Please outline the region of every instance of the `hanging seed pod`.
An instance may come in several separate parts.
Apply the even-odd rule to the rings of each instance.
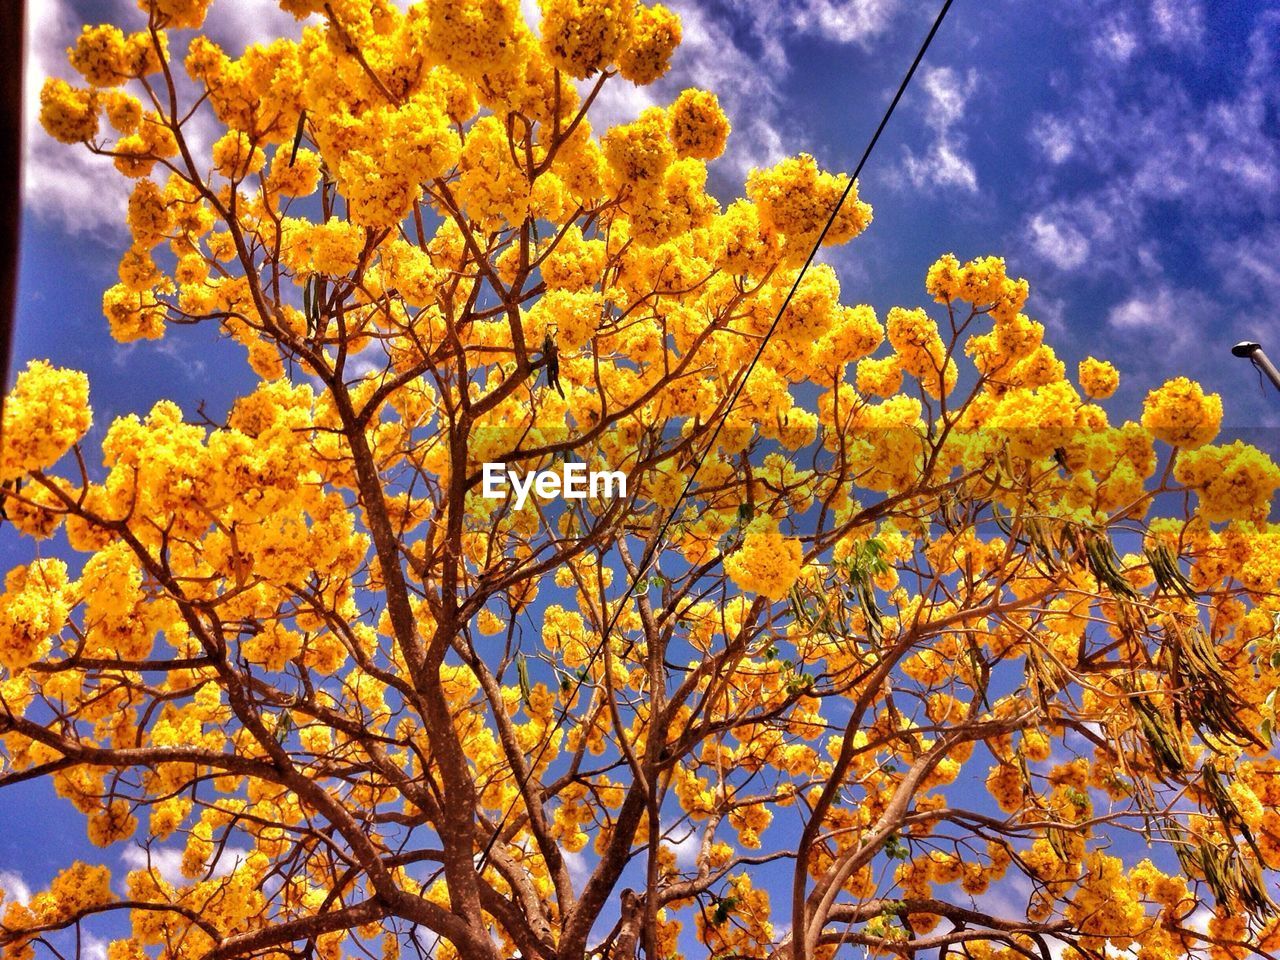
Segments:
[[[516,658],[517,673],[521,700],[526,709],[530,708],[531,704],[531,689],[528,671],[527,661],[524,655],[520,654]]]
[[[1136,694],[1130,700],[1141,734],[1149,749],[1158,772],[1167,777],[1181,777],[1187,769],[1180,732],[1171,726],[1168,716],[1151,702],[1148,694]]]
[[[1117,557],[1110,541],[1104,534],[1095,531],[1085,536],[1085,550],[1090,569],[1098,583],[1118,597],[1136,599],[1138,594],[1117,565]]]
[[[1178,693],[1176,697],[1187,717],[1212,747],[1212,738],[1226,740],[1236,745],[1251,744],[1261,746],[1266,745],[1243,719],[1248,706],[1237,693],[1235,680],[1219,656],[1213,643],[1197,621],[1187,626],[1174,616],[1164,620],[1164,648],[1162,658]]]
[[[300,111],[295,132],[295,136],[291,148],[288,166],[293,168],[304,132],[306,119],[306,109]]]
[[[1177,560],[1164,544],[1160,543],[1153,548],[1144,551],[1159,589],[1167,594],[1180,596],[1193,600],[1198,594],[1191,583],[1178,567]]]
[[[1277,913],[1277,907],[1267,891],[1258,859],[1237,857],[1236,861],[1238,872],[1237,886],[1239,899],[1244,909],[1259,920],[1273,916]]]
[[[1226,827],[1239,833],[1249,845],[1256,856],[1260,858],[1261,854],[1252,831],[1235,802],[1232,798],[1215,767],[1207,763],[1201,770],[1201,785],[1207,796],[1212,809]]]
[[[293,719],[291,711],[287,710],[281,710],[276,719],[275,727],[273,732],[277,743],[283,744],[293,728]]]
[[[1060,568],[1058,559],[1053,548],[1053,544],[1046,522],[1038,518],[1031,517],[1024,520],[1023,525],[1028,543],[1035,551],[1051,572],[1059,572]]]
[[[1201,861],[1199,848],[1190,842],[1185,831],[1177,820],[1171,819],[1164,819],[1160,826],[1160,832],[1171,844],[1183,870],[1189,877],[1203,873],[1203,865]]]
[[[319,278],[316,274],[309,274],[304,284],[303,295],[304,314],[307,326],[308,338],[314,338],[319,335],[321,309],[320,305]]]

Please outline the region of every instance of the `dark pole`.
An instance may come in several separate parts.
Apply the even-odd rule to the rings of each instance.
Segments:
[[[0,444],[3,443],[3,400],[8,387],[9,364],[13,341],[18,270],[21,194],[21,157],[23,145],[22,98],[23,84],[24,0],[10,0],[0,4],[0,61],[7,65],[0,73],[0,117],[4,133],[0,143],[0,279]]]
[[[1267,377],[1275,388],[1280,392],[1280,373],[1264,352],[1260,344],[1246,341],[1236,344],[1232,349],[1232,354],[1237,357],[1249,359],[1257,369]]]

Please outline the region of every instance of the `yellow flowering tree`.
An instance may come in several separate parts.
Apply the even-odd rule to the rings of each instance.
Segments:
[[[1181,378],[1150,392],[1138,420],[1110,421],[1117,368],[1091,357],[1069,379],[1001,259],[939,259],[927,273],[928,309],[846,305],[831,267],[798,272],[848,180],[802,155],[749,175],[744,197],[724,206],[706,192],[707,164],[723,151],[730,126],[713,93],[693,89],[597,136],[589,111],[604,83],[650,83],[664,74],[681,34],[672,12],[630,0],[543,0],[536,30],[513,0],[426,0],[403,11],[388,0],[282,0],[304,31],[230,56],[201,34],[209,0],[143,0],[136,27],[87,26],[69,56],[84,85],[49,79],[40,98],[47,133],[107,158],[133,183],[119,282],[103,295],[104,314],[119,341],[161,338],[170,324],[194,324],[242,343],[259,384],[215,424],[166,402],[108,425],[100,454],[82,448],[91,413],[86,377],[33,361],[6,399],[0,472],[6,520],[49,554],[8,572],[0,599],[0,786],[45,778],[86,817],[89,840],[104,849],[140,843],[150,864],[113,878],[106,866],[75,862],[29,899],[0,902],[3,956],[27,959],[66,930],[128,919],[109,959],[372,956],[504,958],[828,957],[860,951],[1008,958],[1269,954],[1280,941],[1267,871],[1280,867],[1280,767],[1270,749],[1280,671],[1280,531],[1267,520],[1280,469],[1245,444],[1216,445],[1221,401]],[[627,477],[625,495],[486,497],[486,463],[520,476],[577,464]],[[854,191],[825,240],[850,242],[872,219]],[[219,126],[206,153],[189,136],[197,116]],[[152,865],[151,853],[179,850],[181,877]]]

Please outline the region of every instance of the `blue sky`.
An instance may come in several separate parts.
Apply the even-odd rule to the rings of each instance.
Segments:
[[[1224,395],[1227,425],[1265,442],[1280,421],[1280,396],[1262,390],[1252,370],[1228,353],[1238,339],[1258,339],[1280,355],[1280,3],[1237,0],[1102,0],[1048,4],[1037,0],[959,0],[864,174],[861,195],[875,206],[875,223],[858,241],[828,256],[842,276],[846,301],[888,307],[924,303],[923,275],[937,254],[1000,254],[1032,284],[1028,313],[1048,324],[1050,340],[1070,366],[1089,352],[1114,360],[1123,372],[1121,392],[1108,406],[1115,421],[1137,417],[1145,390],[1181,373]],[[200,400],[215,419],[250,381],[240,348],[214,340],[209,332],[176,330],[162,343],[122,347],[110,341],[99,303],[127,241],[122,224],[126,185],[106,163],[46,140],[34,121],[34,97],[46,72],[71,75],[61,54],[83,22],[141,23],[133,0],[37,0],[29,5],[27,162],[15,372],[32,356],[89,371],[96,422],[90,448],[114,415],[145,410],[161,396],[177,400],[193,415]],[[713,166],[713,185],[723,201],[737,196],[747,169],[804,150],[831,169],[852,167],[935,13],[936,4],[904,0],[676,0],[687,38],[668,79],[640,91],[616,81],[597,104],[596,129],[697,84],[719,92],[735,127],[728,154]],[[82,819],[41,785],[0,792],[0,821],[29,828],[0,830],[0,887],[39,886],[74,856],[88,854]],[[213,34],[235,54],[251,41],[298,28],[268,0],[216,0],[209,20]],[[0,530],[2,568],[31,559],[32,546]]]

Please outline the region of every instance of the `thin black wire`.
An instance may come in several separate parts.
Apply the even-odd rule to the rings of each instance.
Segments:
[[[692,486],[704,459],[713,448],[727,418],[764,351],[844,204],[854,189],[858,178],[952,5],[953,0],[945,0],[929,31],[826,222],[811,248],[787,295],[730,397],[722,415],[701,455],[697,458],[680,494],[642,557],[642,561],[606,625],[600,643],[593,651],[586,665],[582,667],[558,717],[544,738],[537,753],[530,762],[527,774],[519,786],[518,794],[523,796],[540,760],[567,716],[592,667],[601,655],[624,608],[655,558],[665,535]],[[477,863],[477,870],[483,869],[515,806],[514,799],[489,839]]]

